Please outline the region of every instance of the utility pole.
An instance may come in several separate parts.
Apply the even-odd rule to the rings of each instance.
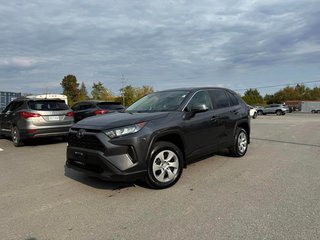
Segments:
[[[122,95],[122,99],[123,103],[122,101],[123,106],[125,106],[125,93],[124,89],[125,81],[124,75],[122,74],[121,80],[122,88],[122,92],[121,90]]]

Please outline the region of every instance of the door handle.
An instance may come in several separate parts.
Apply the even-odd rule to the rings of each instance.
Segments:
[[[210,120],[213,122],[216,122],[218,118],[219,117],[213,116],[212,116]]]

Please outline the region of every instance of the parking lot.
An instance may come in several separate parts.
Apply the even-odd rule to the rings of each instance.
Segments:
[[[175,186],[164,190],[150,190],[142,184],[107,183],[72,171],[64,172],[66,143],[58,139],[45,139],[33,142],[22,148],[15,148],[10,140],[0,138],[0,239],[26,239],[30,240],[55,239],[209,239],[320,239],[320,114],[288,114],[284,116],[266,115],[252,120],[252,141],[246,156],[239,158],[229,157],[223,152],[207,159],[190,164],[184,171],[180,180]]]

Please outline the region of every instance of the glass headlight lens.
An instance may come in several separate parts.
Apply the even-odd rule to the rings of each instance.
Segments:
[[[122,136],[138,132],[140,130],[144,127],[145,123],[146,122],[141,122],[136,124],[127,126],[114,129],[105,131],[104,132],[109,138],[113,138]]]

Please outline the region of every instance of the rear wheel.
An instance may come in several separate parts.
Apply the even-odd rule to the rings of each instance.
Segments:
[[[181,152],[179,148],[175,145],[169,142],[157,142],[154,146],[151,156],[148,163],[148,172],[146,180],[147,183],[150,187],[160,189],[167,188],[175,184],[179,179],[182,173],[183,167],[183,157]]]
[[[15,126],[13,127],[12,128],[11,134],[13,143],[15,147],[20,147],[24,145],[23,141],[21,141],[20,135],[20,131],[18,127]]]
[[[245,155],[247,151],[248,145],[248,136],[246,131],[242,128],[237,128],[236,133],[234,139],[233,145],[230,149],[230,152],[232,156],[237,157],[241,157]]]
[[[282,111],[281,110],[277,110],[276,113],[276,115],[281,116],[279,115],[283,115]]]

